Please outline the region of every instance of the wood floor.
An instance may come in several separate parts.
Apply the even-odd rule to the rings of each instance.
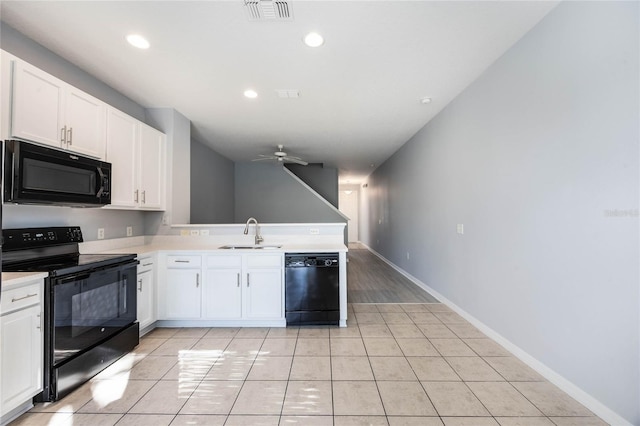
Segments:
[[[365,249],[354,248],[350,245],[348,256],[348,262],[347,299],[349,303],[437,303],[438,300],[406,278],[369,251]]]

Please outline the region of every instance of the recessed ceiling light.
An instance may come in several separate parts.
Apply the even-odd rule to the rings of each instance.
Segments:
[[[315,32],[312,32],[307,34],[304,38],[304,42],[307,46],[312,47],[317,47],[321,46],[324,42],[324,41],[323,37],[319,34]]]
[[[248,98],[253,99],[257,98],[258,94],[257,92],[251,89],[248,89],[244,91],[244,96]]]
[[[429,97],[425,97],[420,100],[420,102],[423,104],[427,104],[431,103],[432,99]]]
[[[150,47],[150,43],[142,36],[137,34],[131,34],[126,37],[126,38],[129,43],[133,46],[142,49],[147,49]]]

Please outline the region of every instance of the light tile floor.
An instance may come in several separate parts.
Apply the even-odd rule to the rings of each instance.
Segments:
[[[484,426],[605,425],[603,421],[550,383],[442,304],[351,304],[349,327],[277,328],[225,328],[157,329],[143,338],[136,349],[64,399],[52,404],[39,404],[11,425],[71,425],[75,426],[144,425],[292,425],[325,426],[359,425]]]

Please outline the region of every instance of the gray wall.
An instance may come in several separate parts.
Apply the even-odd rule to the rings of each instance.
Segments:
[[[167,146],[166,193],[166,212],[162,214],[154,214],[148,218],[145,231],[150,235],[159,234],[171,234],[170,224],[188,224],[190,220],[190,161],[191,139],[190,134],[191,124],[189,119],[174,109],[170,108],[150,108],[145,111],[148,124],[165,133]]]
[[[346,222],[343,218],[287,173],[281,165],[246,163],[239,162],[235,164],[235,223],[243,223],[252,216],[265,223],[331,223]]]
[[[126,226],[133,226],[134,236],[145,235],[145,213],[134,211],[124,211],[100,209],[83,209],[63,207],[17,205],[3,205],[2,228],[41,226],[81,225],[85,241],[97,240],[97,228],[105,228],[105,239],[126,237]],[[67,61],[54,54],[2,22],[0,26],[0,48],[83,90],[88,93],[139,119],[144,119],[144,109],[124,96]]]
[[[2,21],[0,27],[0,48],[17,56],[35,66],[64,81],[86,92],[108,104],[142,121],[146,120],[144,108],[81,69],[35,42]]]
[[[338,170],[334,168],[325,167],[321,164],[310,164],[306,166],[291,164],[287,164],[286,167],[319,194],[323,196],[329,203],[338,208]]]
[[[563,2],[372,175],[364,192],[366,198],[367,244],[633,424],[640,425],[639,232],[639,2]],[[457,223],[464,224],[464,236],[456,233]]]
[[[234,163],[230,160],[214,151],[209,147],[197,141],[192,139],[191,144],[191,207],[190,211],[192,224],[223,223],[234,223]]]

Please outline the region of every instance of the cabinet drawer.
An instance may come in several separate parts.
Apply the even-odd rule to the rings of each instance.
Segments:
[[[143,257],[145,258],[140,258],[138,259],[139,263],[137,267],[138,272],[146,271],[151,269],[154,268],[155,262],[155,258],[153,257]]]
[[[242,263],[242,257],[235,255],[218,255],[214,256],[207,256],[207,267],[212,268],[240,268]]]
[[[167,258],[167,266],[170,268],[193,268],[201,266],[201,256],[196,256],[190,255],[182,256],[168,255]]]
[[[250,268],[275,267],[281,267],[282,265],[283,255],[267,255],[261,254],[259,255],[248,255],[246,261],[247,259],[247,266]]]
[[[2,291],[1,310],[2,314],[35,304],[40,304],[42,296],[41,283],[35,283],[27,286]]]

